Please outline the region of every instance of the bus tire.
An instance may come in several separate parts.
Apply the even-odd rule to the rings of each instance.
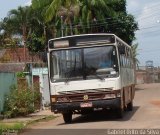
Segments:
[[[133,102],[131,100],[131,102],[127,104],[127,111],[132,111],[133,109]]]
[[[72,113],[68,112],[69,113],[65,113],[61,114],[63,115],[64,122],[67,123],[71,123],[72,121]]]
[[[116,109],[116,114],[117,118],[123,118],[124,114],[124,109],[120,108]]]

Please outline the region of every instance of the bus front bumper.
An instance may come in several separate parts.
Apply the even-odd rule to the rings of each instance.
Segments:
[[[121,99],[119,98],[115,98],[113,99],[99,100],[84,102],[79,102],[63,103],[55,103],[51,105],[51,111],[57,113],[62,113],[69,112],[77,110],[82,110],[96,108],[119,108],[121,105]],[[91,106],[87,107],[89,106],[83,106],[82,108],[82,104],[86,104],[84,103],[89,104],[91,104]]]

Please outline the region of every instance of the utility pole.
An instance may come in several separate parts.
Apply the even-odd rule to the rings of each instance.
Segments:
[[[63,16],[61,16],[61,34],[62,38],[64,35],[64,31],[62,30],[64,30],[63,21]]]

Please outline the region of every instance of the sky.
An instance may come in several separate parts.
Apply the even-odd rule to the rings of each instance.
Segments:
[[[140,62],[139,66],[145,66],[146,62],[146,61],[150,60],[153,61],[154,66],[160,66],[160,21],[160,0],[127,0],[127,9],[128,13],[132,14],[135,18],[139,25],[139,29],[136,33],[136,39],[134,42],[134,43],[138,43],[138,53],[139,55],[137,57]],[[16,9],[18,6],[22,6],[29,5],[31,2],[31,0],[0,0],[0,19],[5,18],[3,17],[7,16],[8,11],[12,9]]]
[[[139,59],[141,67],[146,65],[146,61],[150,60],[153,61],[153,65],[156,66],[160,66],[160,25],[160,0],[127,0],[127,7],[128,13],[131,13],[136,19],[139,25],[139,29],[136,33],[136,36],[137,40],[133,43],[137,43],[139,44],[138,49],[138,54],[139,54],[137,58]]]
[[[31,3],[31,0],[0,0],[0,4],[1,2],[0,7],[0,19],[5,18],[3,17],[7,16],[9,10],[13,9],[17,9],[18,6],[23,6],[27,5]]]

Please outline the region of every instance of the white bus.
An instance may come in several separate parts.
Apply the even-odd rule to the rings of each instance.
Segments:
[[[58,113],[62,113],[65,123],[68,123],[72,121],[72,114],[84,114],[95,110],[106,109],[115,109],[117,114],[118,118],[122,118],[125,109],[131,111],[133,108],[133,100],[135,91],[134,72],[134,66],[133,64],[131,47],[114,34],[85,34],[83,35],[77,35],[58,38],[50,39],[48,43],[48,57],[49,79],[50,90],[51,106],[51,111]]]

